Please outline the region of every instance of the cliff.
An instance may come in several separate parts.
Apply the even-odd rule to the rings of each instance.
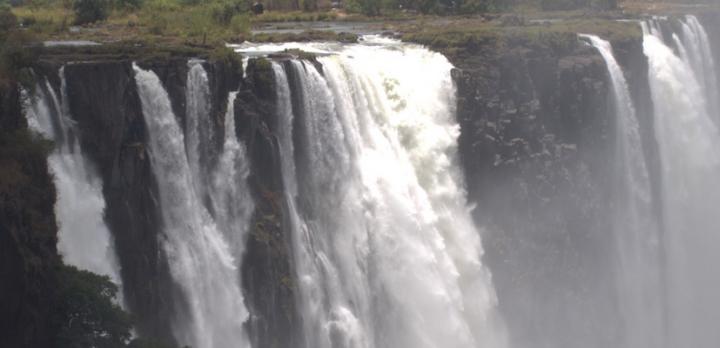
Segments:
[[[51,147],[49,143],[28,132],[22,109],[21,93],[18,87],[2,85],[0,89],[0,242],[0,299],[0,347],[49,347],[56,331],[51,316],[57,283],[56,272],[60,260],[56,251],[57,231],[54,211],[55,189],[48,171],[46,157]]]
[[[97,54],[93,52],[72,57],[77,63],[64,63],[69,59],[57,51],[41,57],[35,70],[60,89],[59,70],[64,65],[69,109],[78,129],[82,149],[101,175],[106,203],[106,221],[113,235],[121,270],[125,302],[136,319],[136,328],[139,335],[170,343],[174,341],[169,318],[185,315],[188,305],[170,276],[167,259],[162,247],[161,224],[157,186],[151,170],[147,146],[148,136],[134,79],[133,62],[156,73],[170,96],[173,110],[181,126],[185,124],[185,93],[188,62],[194,56],[151,57]],[[253,340],[263,347],[280,347],[295,346],[295,330],[298,326],[294,302],[287,231],[284,226],[281,199],[282,192],[276,141],[272,133],[275,122],[273,105],[275,93],[267,60],[251,61],[246,71],[247,78],[243,79],[239,60],[210,58],[203,63],[210,81],[212,125],[223,125],[229,92],[239,91],[234,107],[238,134],[247,146],[253,170],[249,180],[256,206],[242,270],[247,302],[252,314],[250,324]],[[222,137],[218,137],[215,145],[220,147]],[[205,158],[212,163],[218,158]]]
[[[454,74],[458,90],[458,118],[461,128],[459,143],[461,160],[464,166],[469,199],[477,205],[474,214],[477,222],[486,228],[484,239],[486,261],[492,272],[502,312],[520,347],[535,342],[540,348],[562,336],[568,347],[577,345],[590,335],[597,334],[612,343],[612,326],[604,325],[597,310],[613,310],[611,303],[587,303],[588,298],[601,302],[607,297],[600,293],[588,296],[589,290],[610,293],[611,275],[605,274],[609,244],[605,233],[608,210],[606,197],[610,167],[602,163],[611,149],[613,120],[609,108],[605,64],[592,48],[578,45],[566,52],[546,48],[533,50],[522,46],[490,53],[482,64],[469,69],[456,70]],[[589,315],[581,321],[571,317],[570,309],[584,308]],[[538,318],[526,313],[554,314],[552,318]]]
[[[574,31],[551,31],[551,35],[524,33],[502,36],[492,34],[442,33],[431,39],[415,36],[405,38],[427,44],[447,55],[456,67],[453,74],[457,90],[457,116],[460,127],[459,154],[476,223],[484,228],[484,259],[492,272],[502,312],[518,346],[549,347],[560,339],[560,347],[610,347],[619,333],[612,287],[610,219],[610,195],[615,126],[605,63],[597,52],[577,39]],[[146,55],[138,51],[114,53],[105,48],[70,54],[65,50],[47,51],[34,69],[59,89],[59,67],[64,66],[69,107],[80,135],[82,148],[103,179],[107,221],[119,256],[126,304],[136,319],[137,334],[173,343],[169,317],[184,315],[187,304],[173,282],[161,243],[158,188],[151,170],[147,146],[148,138],[132,67],[133,61],[158,74],[172,101],[173,110],[182,127],[185,123],[185,92],[189,58],[203,58],[210,84],[213,125],[223,125],[229,92],[238,91],[234,107],[237,133],[246,146],[252,170],[248,181],[256,205],[241,271],[246,304],[250,311],[249,332],[256,347],[302,347],[302,324],[296,307],[295,280],[287,207],[284,203],[277,135],[276,94],[272,69],[265,59],[250,59],[243,77],[238,59],[217,59],[197,50]],[[41,150],[14,150],[9,139],[25,127],[17,91],[9,90],[2,93],[0,162],[6,170],[0,171],[0,207],[3,211],[0,240],[0,288],[3,306],[0,317],[1,338],[9,346],[46,347],[50,329],[44,317],[54,280],[49,269],[58,262],[53,209],[54,191]],[[645,143],[653,143],[646,63],[638,31],[612,37],[616,55],[626,74],[637,108]],[[657,165],[656,156],[648,149],[651,165]]]

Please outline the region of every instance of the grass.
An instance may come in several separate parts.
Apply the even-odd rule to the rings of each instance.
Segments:
[[[36,34],[39,39],[48,40],[89,40],[101,42],[134,41],[141,41],[149,43],[161,43],[204,45],[218,45],[228,41],[235,41],[237,37],[249,34],[251,23],[250,16],[246,13],[232,13],[226,16],[222,1],[193,5],[181,5],[177,2],[165,0],[150,0],[140,9],[135,10],[119,9],[113,10],[107,20],[80,27],[70,27],[74,20],[73,12],[59,2],[42,8],[20,7],[13,8],[13,12],[27,29]]]
[[[38,34],[58,34],[67,30],[74,17],[72,10],[65,8],[59,3],[48,7],[36,8],[28,6],[22,7],[17,7],[12,10],[21,25],[28,28],[32,32]]]
[[[340,12],[330,11],[317,11],[313,12],[293,11],[267,11],[264,13],[252,18],[253,23],[264,23],[287,22],[314,21],[325,21],[342,19],[348,16]]]
[[[626,18],[628,7],[638,11],[643,7],[633,2],[622,3],[626,10],[599,12],[588,10],[562,11],[540,11],[539,2],[523,4],[506,12],[444,17],[402,12],[389,12],[380,17],[369,17],[332,10],[311,12],[293,11],[268,11],[256,17],[239,8],[237,0],[207,0],[193,5],[191,0],[146,0],[140,9],[114,9],[106,21],[80,27],[73,27],[74,16],[70,8],[71,0],[49,0],[43,7],[17,7],[12,10],[27,30],[40,40],[88,40],[111,44],[123,54],[135,45],[141,47],[181,46],[205,49],[221,46],[227,42],[240,42],[247,40],[258,42],[323,41],[357,42],[357,35],[327,31],[309,31],[301,33],[270,33],[251,35],[252,26],[271,26],[275,23],[306,21],[363,21],[377,29],[401,33],[404,40],[425,44],[451,55],[469,54],[489,45],[520,45],[550,48],[556,50],[569,50],[577,45],[576,33],[596,34],[612,41],[632,40],[640,37],[640,30],[636,24],[616,21],[617,18]],[[227,13],[229,5],[234,6],[231,13]],[[657,4],[645,5],[655,8]],[[663,10],[671,5],[662,5]]]
[[[403,40],[427,45],[450,56],[466,56],[476,54],[482,49],[497,49],[507,46],[521,46],[538,49],[546,48],[559,52],[569,52],[578,45],[577,33],[595,34],[614,42],[633,40],[639,40],[642,34],[640,28],[636,23],[622,22],[608,19],[585,17],[570,17],[556,21],[548,22],[529,21],[523,18],[513,20],[509,20],[504,17],[499,17],[492,20],[474,19],[457,20],[440,26],[422,22],[393,28],[402,33]]]
[[[298,42],[321,41],[336,41],[346,43],[354,43],[358,41],[358,36],[354,34],[342,32],[338,33],[331,31],[323,31],[312,30],[299,33],[267,33],[257,34],[247,38],[254,42],[268,42],[272,43],[279,42]]]

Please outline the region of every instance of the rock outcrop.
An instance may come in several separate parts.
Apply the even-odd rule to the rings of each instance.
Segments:
[[[457,59],[453,75],[458,89],[458,118],[461,128],[459,143],[461,161],[464,167],[470,201],[477,205],[474,214],[477,223],[486,229],[483,241],[486,252],[485,259],[492,272],[502,314],[506,318],[514,345],[543,347],[599,347],[612,346],[618,335],[614,314],[612,260],[612,236],[610,232],[610,193],[615,123],[604,61],[594,49],[578,42],[559,47],[521,44],[509,47],[499,47],[491,44],[479,47],[470,60]],[[636,86],[646,80],[646,68],[640,40],[617,43],[621,63],[632,73],[628,77],[637,92],[648,88]],[[586,313],[582,319],[575,316],[578,312]]]
[[[0,299],[0,347],[50,347],[58,329],[53,326],[52,310],[57,286],[56,270],[60,262],[56,247],[57,241],[54,207],[56,193],[48,168],[46,157],[52,145],[29,133],[23,113],[20,89],[16,86],[0,86]]]

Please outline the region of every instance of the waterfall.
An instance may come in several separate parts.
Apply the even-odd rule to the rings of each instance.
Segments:
[[[254,204],[247,183],[247,179],[250,173],[249,163],[246,157],[246,149],[238,140],[235,123],[234,104],[238,92],[231,92],[228,97],[224,128],[225,134],[222,152],[218,163],[212,175],[212,193],[211,198],[216,221],[230,244],[235,260],[239,262],[244,252],[250,218],[254,210]],[[240,268],[240,264],[236,263],[236,267]]]
[[[720,124],[720,118],[718,104],[718,91],[716,70],[708,35],[703,27],[695,16],[687,15],[681,23],[682,29],[682,39],[678,40],[678,47],[683,53],[683,60],[690,64],[705,94],[709,113],[715,117],[715,121]]]
[[[200,348],[250,347],[243,325],[249,317],[242,295],[238,262],[243,251],[244,239],[252,207],[245,181],[248,172],[244,149],[236,140],[232,107],[235,94],[229,96],[224,143],[216,167],[209,170],[198,154],[213,148],[205,134],[211,134],[202,118],[209,119],[207,76],[201,64],[194,64],[188,76],[188,101],[187,128],[184,134],[173,113],[168,95],[155,73],[133,66],[145,122],[148,128],[150,159],[159,190],[162,221],[162,243],[174,280],[180,285],[189,312],[175,316],[172,321],[175,335],[179,342]],[[206,192],[211,192],[212,216],[201,196]],[[200,173],[214,172],[210,180]]]
[[[456,152],[459,129],[455,119],[455,91],[450,73],[452,66],[445,58],[422,47],[385,39],[366,37],[364,43],[344,46],[317,44],[298,45],[300,49],[332,51],[332,55],[318,57],[316,62],[296,60],[272,64],[277,86],[278,135],[287,203],[289,207],[299,291],[298,296],[307,347],[503,347],[506,339],[496,313],[497,300],[488,270],[482,263],[481,231],[472,223]],[[287,45],[278,45],[275,50],[283,50]]]
[[[720,188],[716,185],[720,172],[720,133],[715,123],[717,115],[711,115],[711,102],[719,97],[708,90],[706,77],[711,77],[707,63],[712,60],[710,56],[698,57],[697,52],[703,52],[702,43],[699,51],[689,41],[703,42],[702,35],[697,36],[699,24],[689,16],[683,24],[692,30],[684,30],[682,40],[674,33],[673,38],[678,50],[677,55],[653,23],[643,23],[643,48],[649,64],[649,81],[654,109],[655,134],[661,165],[661,184],[663,240],[667,277],[668,347],[715,347],[720,340],[716,324],[720,318],[720,302],[716,299],[720,290],[720,274],[711,268],[718,262],[717,246],[720,240],[716,221],[720,211]]]
[[[642,146],[639,124],[635,108],[623,71],[615,59],[612,47],[609,42],[592,35],[580,35],[589,40],[592,46],[596,48],[605,61],[610,79],[616,126],[615,174],[613,196],[613,230],[617,250],[618,298],[623,317],[625,331],[624,346],[629,348],[662,347],[663,332],[660,266],[659,236],[652,210],[651,184]]]
[[[59,72],[61,83],[61,95],[60,99],[46,78],[36,85],[35,92],[25,109],[29,127],[54,142],[55,147],[47,159],[53,177],[58,195],[55,207],[56,216],[59,227],[58,236],[58,249],[65,263],[99,274],[109,276],[114,283],[121,284],[118,266],[110,232],[104,221],[105,200],[102,191],[103,184],[95,169],[88,161],[81,150],[77,131],[70,115],[66,89],[64,67]]]

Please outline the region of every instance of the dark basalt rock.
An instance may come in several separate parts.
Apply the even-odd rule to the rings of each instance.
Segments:
[[[607,160],[612,152],[614,121],[611,116],[605,63],[593,49],[579,45],[572,53],[558,52],[550,48],[520,46],[477,50],[484,53],[481,59],[456,64],[467,68],[453,72],[458,94],[458,118],[461,128],[459,150],[465,173],[470,201],[478,205],[473,213],[479,225],[487,228],[484,237],[485,259],[492,272],[500,303],[500,309],[506,320],[515,343],[521,346],[587,347],[594,342],[600,346],[611,346],[617,336],[616,326],[606,322],[613,310],[611,276],[608,272],[610,240],[608,231],[609,205],[607,195],[611,170]],[[572,316],[581,309],[588,315],[581,320]]]
[[[105,218],[113,235],[121,270],[124,287],[124,297],[129,309],[138,319],[137,331],[141,336],[154,337],[171,340],[171,335],[168,318],[173,315],[173,293],[177,291],[172,283],[162,248],[159,233],[161,226],[157,188],[146,147],[147,134],[131,62],[101,62],[94,63],[66,65],[65,70],[69,108],[79,130],[83,150],[98,169],[104,184],[103,190],[106,201]],[[175,89],[184,88],[184,83]]]
[[[284,198],[278,141],[275,134],[277,125],[275,86],[271,65],[264,58],[249,61],[247,72],[247,78],[238,95],[235,105],[236,126],[241,139],[246,143],[251,162],[252,171],[249,181],[256,207],[252,222],[242,269],[247,304],[252,314],[249,326],[254,345],[260,347],[280,348],[285,347],[303,347],[300,335],[302,326],[295,305],[295,275],[292,266],[293,261],[290,230],[290,223]]]
[[[50,347],[58,329],[52,322],[52,316],[57,284],[56,270],[61,261],[56,248],[57,241],[54,205],[56,194],[46,161],[47,147],[39,144],[29,133],[21,105],[21,95],[18,86],[0,86],[0,300],[0,347],[36,348]]]

